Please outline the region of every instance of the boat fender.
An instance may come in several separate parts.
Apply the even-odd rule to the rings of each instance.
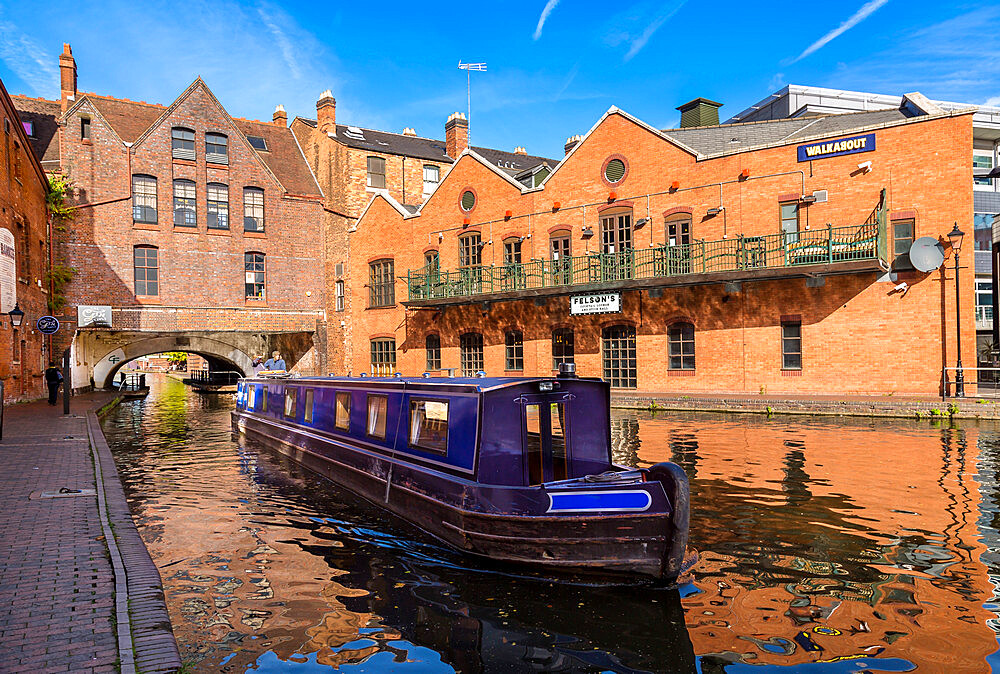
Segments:
[[[690,511],[690,494],[687,476],[679,465],[671,462],[660,462],[648,468],[647,480],[660,482],[671,504],[672,510],[672,532],[670,544],[663,566],[663,577],[670,579],[676,578],[681,571],[688,540]]]

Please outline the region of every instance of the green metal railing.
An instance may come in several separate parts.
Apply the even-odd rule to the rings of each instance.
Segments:
[[[590,285],[636,279],[666,278],[685,275],[781,268],[859,260],[885,259],[886,229],[882,209],[876,209],[869,221],[862,226],[834,227],[758,236],[741,236],[717,241],[699,241],[689,244],[627,250],[615,253],[596,253],[566,257],[556,260],[535,260],[523,263],[469,267],[448,271],[420,269],[407,271],[409,301],[450,298],[561,286]]]

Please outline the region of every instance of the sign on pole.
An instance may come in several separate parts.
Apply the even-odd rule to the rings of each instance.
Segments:
[[[58,320],[55,317],[48,315],[39,318],[36,322],[37,329],[43,334],[50,335],[55,333],[59,330],[60,324]]]

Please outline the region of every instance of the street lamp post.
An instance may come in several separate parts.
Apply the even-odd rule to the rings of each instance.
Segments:
[[[964,232],[959,229],[956,222],[952,230],[948,235],[954,253],[955,263],[956,305],[957,357],[955,383],[955,396],[960,398],[965,396],[964,381],[961,346],[961,325],[959,268],[959,254],[964,236]]]

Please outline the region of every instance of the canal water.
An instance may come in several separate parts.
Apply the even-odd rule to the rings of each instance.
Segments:
[[[350,672],[754,672],[781,669],[808,672],[985,672],[997,665],[1000,546],[1000,427],[994,424],[712,415],[614,412],[615,460],[636,467],[673,459],[689,474],[692,494],[691,542],[701,559],[677,587],[575,583],[477,563],[453,552],[266,448],[238,445],[230,435],[231,396],[197,395],[172,378],[154,377],[148,399],[123,403],[103,421],[138,528],[163,576],[168,607],[183,660],[198,672],[315,672],[337,667]]]

